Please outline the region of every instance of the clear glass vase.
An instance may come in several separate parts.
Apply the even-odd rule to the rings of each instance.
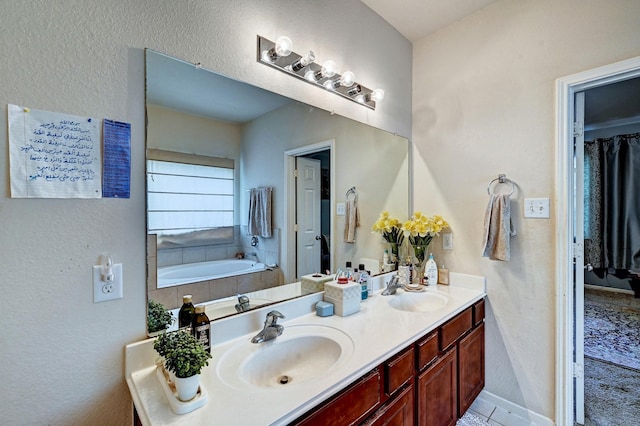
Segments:
[[[424,277],[427,258],[428,245],[412,245],[414,257],[413,265],[414,267],[414,273],[412,277],[412,284],[424,284]]]

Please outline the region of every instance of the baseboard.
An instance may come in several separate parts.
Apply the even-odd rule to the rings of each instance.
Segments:
[[[531,426],[555,426],[555,422],[552,420],[540,414],[534,412],[526,408],[484,390],[477,397],[487,403],[490,403],[526,420],[530,421]]]
[[[587,289],[617,293],[621,293],[631,295],[633,296],[635,294],[633,290],[622,289],[613,287],[608,287],[596,285],[588,284],[584,284],[584,287]]]

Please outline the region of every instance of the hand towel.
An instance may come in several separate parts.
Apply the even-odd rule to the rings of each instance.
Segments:
[[[345,217],[344,240],[345,243],[355,243],[355,234],[356,228],[360,226],[358,208],[356,195],[347,198],[345,208]]]
[[[484,218],[483,249],[483,257],[488,257],[492,260],[510,261],[510,237],[517,235],[511,220],[510,211],[510,194],[492,194],[486,209]]]
[[[271,205],[272,187],[261,187],[259,188],[252,188],[250,191],[249,214],[248,221],[248,234],[268,238],[272,237],[272,219],[271,215],[272,211]]]

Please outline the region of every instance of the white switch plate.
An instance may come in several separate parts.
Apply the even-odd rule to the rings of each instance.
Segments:
[[[444,250],[453,250],[454,246],[453,245],[453,234],[451,233],[445,233],[447,234],[443,234],[443,239],[442,241]]]
[[[550,218],[550,202],[549,198],[524,198],[524,218]]]
[[[123,284],[122,264],[113,264],[112,271],[114,277],[113,281],[106,282],[102,281],[102,266],[93,266],[93,277],[94,299],[94,303],[96,303],[123,298]]]
[[[343,216],[344,216],[346,212],[346,208],[345,203],[337,203],[336,206],[336,215]]]

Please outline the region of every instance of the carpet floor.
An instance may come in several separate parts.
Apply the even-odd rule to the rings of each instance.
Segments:
[[[585,426],[635,426],[640,424],[640,369],[640,300],[628,294],[585,289],[585,412]]]
[[[585,316],[584,341],[585,355],[590,357],[640,370],[640,300],[628,294],[585,289]]]

